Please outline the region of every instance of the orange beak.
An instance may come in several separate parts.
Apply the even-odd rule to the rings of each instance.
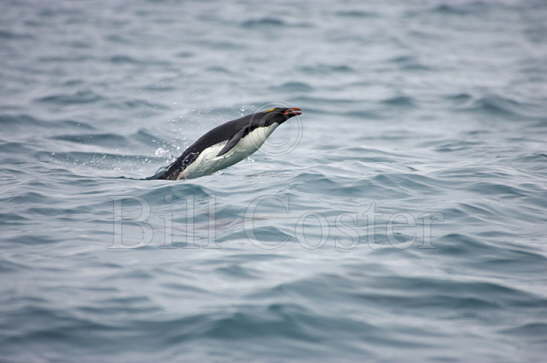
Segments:
[[[297,116],[302,114],[302,112],[301,108],[297,107],[291,107],[293,108],[289,108],[282,113],[286,116],[287,116],[294,117],[292,116]]]

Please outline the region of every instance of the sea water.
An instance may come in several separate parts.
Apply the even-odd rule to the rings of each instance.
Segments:
[[[541,0],[305,1],[63,1],[5,0],[0,6],[0,301],[0,360],[8,362],[209,362],[232,361],[528,362],[545,360],[547,349],[547,4]],[[250,158],[213,175],[181,182],[143,180],[181,154],[194,140],[219,123],[274,106],[301,107],[305,113],[279,127],[260,150]]]

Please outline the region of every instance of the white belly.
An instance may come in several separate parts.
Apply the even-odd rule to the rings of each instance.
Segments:
[[[214,145],[202,151],[196,160],[185,168],[179,175],[177,179],[184,179],[195,178],[211,174],[217,171],[230,166],[244,159],[259,149],[270,134],[271,134],[279,124],[275,123],[268,127],[261,127],[257,128],[240,140],[238,144],[234,146],[231,150],[221,156],[217,157],[217,154],[221,151],[228,141],[225,141]]]

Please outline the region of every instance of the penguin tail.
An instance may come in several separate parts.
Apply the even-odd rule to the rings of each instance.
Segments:
[[[169,168],[167,167],[163,167],[159,169],[158,169],[155,174],[149,177],[143,179],[146,180],[165,180],[170,179],[169,176],[169,172],[168,174]]]

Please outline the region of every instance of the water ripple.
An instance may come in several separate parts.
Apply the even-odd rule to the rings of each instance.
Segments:
[[[275,27],[286,26],[286,24],[282,19],[275,17],[265,17],[263,18],[257,19],[247,20],[241,23],[241,26],[247,28],[254,28],[271,27]]]
[[[70,94],[59,94],[41,97],[35,101],[52,104],[59,105],[86,104],[87,103],[95,103],[105,99],[101,96],[92,91],[88,90],[83,90]]]
[[[189,361],[450,361],[505,362],[544,361],[547,329],[546,251],[547,211],[546,95],[547,4],[540,0],[391,2],[283,2],[142,0],[130,4],[116,0],[101,3],[10,1],[2,7],[0,33],[2,44],[0,132],[0,217],[2,248],[0,252],[0,360],[15,362],[54,361],[110,362]],[[303,118],[282,124],[254,156],[211,176],[181,181],[146,180],[154,171],[167,165],[204,132],[225,121],[271,104],[298,106],[304,110]]]

